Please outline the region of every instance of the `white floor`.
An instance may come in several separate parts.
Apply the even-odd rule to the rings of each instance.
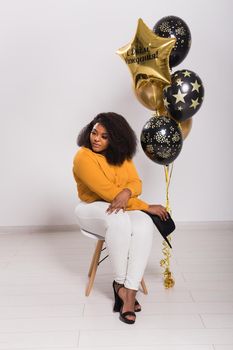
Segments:
[[[0,234],[0,349],[29,349],[46,350],[50,349],[69,350],[79,349],[92,350],[96,349],[125,350],[233,350],[233,231],[229,228],[210,230],[192,227],[177,229],[172,238],[173,245],[171,267],[176,283],[172,289],[166,290],[163,286],[163,274],[159,262],[162,257],[160,236],[155,237],[150,260],[146,272],[145,279],[149,292],[148,296],[138,292],[138,298],[142,304],[143,311],[137,314],[137,322],[133,325],[127,325],[119,321],[119,315],[112,312],[113,299],[111,266],[108,258],[100,265],[93,290],[89,297],[84,296],[88,267],[93,251],[93,240],[83,236],[78,232],[18,233]]]

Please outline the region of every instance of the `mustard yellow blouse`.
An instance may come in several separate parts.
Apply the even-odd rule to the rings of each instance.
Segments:
[[[81,200],[88,203],[96,201],[101,201],[111,202],[115,197],[119,193],[125,188],[131,189],[132,195],[128,202],[126,210],[144,210],[148,209],[148,204],[137,197],[141,194],[142,188],[142,183],[137,173],[136,169],[132,160],[128,161],[126,160],[122,165],[118,166],[109,164],[104,155],[96,153],[85,147],[81,147],[75,155],[73,163],[73,172],[77,185],[78,195]]]

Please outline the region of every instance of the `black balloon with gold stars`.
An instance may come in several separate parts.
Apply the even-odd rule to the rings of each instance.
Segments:
[[[176,121],[166,116],[151,117],[144,126],[141,133],[141,145],[145,154],[153,161],[161,165],[167,165],[173,162],[178,156],[182,148],[183,143],[181,129]]]
[[[171,52],[170,58],[169,59],[169,63],[171,68],[176,66],[182,62],[187,55],[189,51],[191,44],[191,34],[190,30],[188,26],[183,19],[176,16],[167,16],[162,18],[154,25],[153,32],[161,37],[168,38],[176,38],[176,43],[174,47]]]
[[[171,115],[176,121],[181,122],[191,117],[198,111],[202,104],[204,96],[204,88],[201,80],[199,76],[195,73],[189,70],[182,70],[174,72],[171,77],[171,85],[167,86],[163,91],[164,97],[164,104],[166,108]]]

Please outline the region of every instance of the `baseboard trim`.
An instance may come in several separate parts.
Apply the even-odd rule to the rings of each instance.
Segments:
[[[214,230],[212,231],[219,230],[233,230],[233,221],[201,221],[199,222],[176,222],[176,228],[180,230]]]
[[[32,233],[42,233],[46,232],[50,233],[57,232],[79,232],[79,226],[72,224],[70,225],[55,225],[21,226],[0,226],[0,234],[20,233],[24,233],[28,234]],[[176,226],[177,230],[212,230],[216,231],[217,230],[221,231],[232,230],[233,232],[233,221],[207,221],[205,222],[176,222]]]
[[[0,234],[15,233],[25,233],[29,234],[32,233],[36,233],[51,232],[49,233],[56,232],[72,232],[79,231],[79,226],[77,225],[36,225],[34,226],[0,226]]]

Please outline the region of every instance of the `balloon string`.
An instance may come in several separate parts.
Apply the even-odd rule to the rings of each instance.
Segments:
[[[164,274],[164,284],[165,288],[170,288],[174,286],[175,282],[172,276],[170,269],[170,256],[171,258],[170,250],[169,246],[165,240],[163,242],[163,248],[162,250],[164,257],[160,262],[160,264],[165,270],[163,274]],[[171,215],[171,210],[169,200],[169,189],[173,168],[173,162],[170,169],[169,165],[164,166],[166,183],[166,209]],[[171,237],[170,235],[166,238],[170,241],[171,241]]]
[[[170,169],[169,170],[169,165],[164,166],[165,173],[166,187],[166,209],[170,214],[171,212],[169,197],[169,188],[172,174],[173,170],[173,162]]]

